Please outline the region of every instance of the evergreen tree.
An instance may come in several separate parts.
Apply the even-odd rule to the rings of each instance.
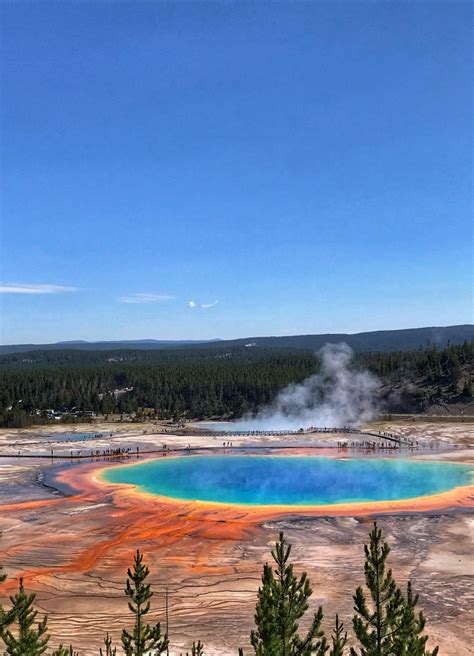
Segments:
[[[0,638],[4,629],[7,626],[13,621],[14,617],[12,610],[6,611],[0,603]],[[3,567],[0,565],[0,583],[4,582],[7,577],[6,573],[3,571]]]
[[[204,652],[204,645],[199,641],[196,643],[193,642],[191,656],[203,656]]]
[[[460,364],[459,358],[456,352],[449,355],[447,363],[447,369],[452,385],[453,389],[457,389],[460,380],[462,375],[462,370]]]
[[[79,656],[79,653],[74,651],[72,645],[67,648],[62,645],[60,645],[56,650],[52,652],[52,656]]]
[[[2,628],[1,632],[1,636],[5,644],[7,656],[39,656],[45,652],[49,639],[47,632],[47,619],[46,615],[40,622],[35,623],[38,612],[33,608],[33,603],[36,597],[34,593],[28,594],[25,592],[22,579],[20,579],[19,590],[16,594],[10,597],[12,605],[11,611],[15,622],[19,626],[15,636],[9,629]]]
[[[406,597],[404,597],[393,579],[391,570],[385,571],[385,561],[391,549],[382,540],[382,534],[375,523],[374,528],[370,535],[370,545],[365,547],[366,562],[365,567],[366,584],[370,592],[372,603],[372,611],[368,606],[362,589],[358,588],[354,597],[356,614],[353,619],[354,631],[361,644],[360,656],[438,656],[438,646],[432,651],[425,649],[429,637],[422,635],[425,625],[425,619],[422,613],[414,612],[419,597],[413,594],[411,582],[408,583]],[[351,655],[356,656],[357,652],[351,648]]]
[[[262,584],[258,592],[255,619],[257,629],[251,633],[251,643],[257,656],[309,656],[314,653],[321,656],[328,650],[327,642],[320,628],[323,615],[321,607],[316,612],[308,632],[303,639],[298,634],[298,622],[304,615],[308,608],[308,600],[313,593],[305,571],[298,580],[293,571],[293,565],[288,562],[292,547],[285,541],[283,533],[280,533],[279,540],[271,554],[276,565],[275,571],[267,562],[263,567]]]
[[[473,396],[473,393],[472,382],[470,378],[465,380],[462,393],[464,397],[465,396],[469,398]]]
[[[185,656],[204,656],[204,646],[199,640],[197,643],[193,642],[191,654],[190,655],[187,651]]]
[[[328,656],[344,656],[344,649],[347,642],[347,632],[344,631],[344,627],[343,623],[339,621],[339,617],[336,613],[335,625],[331,639],[332,641],[332,645]]]
[[[393,636],[392,631],[399,625],[403,609],[403,597],[393,578],[391,570],[385,570],[385,563],[391,548],[382,539],[382,533],[375,522],[374,527],[369,536],[370,544],[364,547],[366,560],[364,569],[366,585],[370,593],[371,601],[371,607],[369,607],[364,593],[361,587],[357,588],[354,598],[356,614],[353,619],[353,625],[354,631],[361,645],[360,653],[351,648],[351,656],[381,656],[392,655]]]
[[[421,635],[424,629],[426,623],[422,612],[416,613],[415,608],[418,601],[418,595],[413,594],[411,582],[408,582],[406,598],[404,600],[403,610],[398,625],[393,632],[393,656],[436,656],[438,653],[438,646],[432,651],[426,650],[426,644],[428,640],[428,636]]]
[[[104,640],[104,644],[105,650],[104,652],[101,647],[99,650],[99,656],[116,656],[116,649],[112,644],[112,639],[109,635],[108,632],[105,639]]]
[[[153,594],[150,589],[150,585],[145,582],[149,574],[149,568],[143,564],[143,558],[138,549],[134,561],[133,569],[128,569],[128,576],[125,593],[130,599],[128,606],[135,617],[135,625],[131,633],[126,630],[122,631],[122,643],[126,656],[143,656],[151,652],[156,656],[162,653],[167,649],[168,643],[167,635],[162,636],[160,624],[150,625],[143,620],[150,610],[150,600]]]

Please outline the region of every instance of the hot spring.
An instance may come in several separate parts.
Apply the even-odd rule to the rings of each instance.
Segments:
[[[400,459],[339,459],[315,456],[194,456],[162,458],[132,465],[115,467],[102,471],[102,479],[109,483],[133,485],[139,491],[173,499],[266,506],[294,505],[316,506],[348,503],[403,500],[433,495],[471,484],[474,466],[470,465]]]

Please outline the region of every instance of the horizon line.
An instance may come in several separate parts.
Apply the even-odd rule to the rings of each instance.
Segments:
[[[474,323],[464,323],[460,324],[434,325],[425,325],[412,327],[398,328],[389,328],[359,331],[355,332],[337,332],[277,334],[253,335],[247,335],[235,337],[191,338],[172,339],[168,338],[146,338],[92,339],[68,339],[50,342],[0,343],[0,347],[31,345],[36,346],[48,346],[66,344],[92,344],[115,343],[141,343],[159,342],[166,343],[196,343],[223,342],[252,339],[281,338],[323,336],[353,336],[370,333],[392,332],[422,330],[435,330],[440,329],[474,327]]]

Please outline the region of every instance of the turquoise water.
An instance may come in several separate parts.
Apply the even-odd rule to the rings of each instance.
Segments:
[[[317,505],[361,501],[387,501],[419,497],[447,491],[456,487],[471,484],[474,466],[468,465],[395,459],[337,459],[324,457],[248,456],[191,456],[150,460],[135,465],[108,469],[104,473],[104,479],[109,482],[136,485],[140,491],[178,499],[258,505]]]

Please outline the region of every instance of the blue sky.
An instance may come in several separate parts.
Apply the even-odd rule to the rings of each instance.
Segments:
[[[2,101],[0,106],[2,150],[0,280],[1,342],[43,342],[72,339],[203,338],[302,333],[345,332],[472,322],[472,166],[472,2],[335,2],[7,2],[1,4]]]

